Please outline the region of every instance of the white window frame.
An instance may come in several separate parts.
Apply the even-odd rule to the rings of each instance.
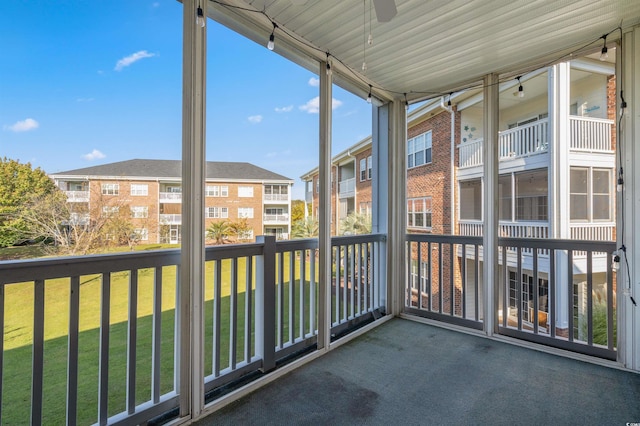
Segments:
[[[250,219],[254,218],[254,208],[252,207],[239,207],[238,210],[238,218],[245,218]]]
[[[149,207],[147,206],[132,206],[130,207],[131,211],[131,217],[134,218],[148,218],[148,213]]]
[[[366,164],[367,160],[366,158],[362,158],[360,161],[360,171],[359,169],[360,182],[362,182],[366,180],[367,173],[366,170]]]
[[[432,197],[427,197],[407,198],[407,228],[415,229],[430,230],[432,229],[433,212]],[[422,225],[416,225],[416,216],[421,215],[421,219]],[[422,204],[422,209],[417,211],[416,207]]]
[[[238,189],[238,197],[241,198],[250,198],[254,197],[254,190],[253,186],[239,186]]]
[[[119,206],[103,206],[102,209],[102,216],[104,217],[108,217],[113,216],[113,215],[118,213],[119,211]]]
[[[205,191],[205,195],[208,197],[228,197],[228,186],[226,185],[206,185]]]
[[[148,241],[149,237],[148,229],[146,228],[136,228],[134,231],[135,234],[139,236],[139,240],[142,241]]]
[[[117,183],[103,183],[101,187],[102,189],[102,194],[105,195],[119,195],[119,184]]]
[[[209,207],[205,207],[205,217],[208,218],[215,218],[213,219],[222,218],[228,218],[228,208],[226,207],[218,207],[213,206]]]
[[[372,179],[372,157],[371,155],[367,157],[367,179],[370,180]]]
[[[130,192],[131,196],[148,196],[148,184],[131,184]]]
[[[430,130],[407,140],[407,169],[421,166],[432,163],[432,131]],[[416,159],[420,153],[422,156],[422,161],[420,164],[416,164]]]
[[[613,173],[612,169],[597,167],[571,166],[569,175],[571,178],[571,171],[586,171],[586,185],[585,192],[571,192],[571,182],[570,185],[570,221],[573,223],[613,222],[612,216],[613,190],[611,177]],[[601,196],[608,195],[609,200],[608,204],[609,208],[608,213],[608,218],[594,218],[594,199],[596,195]],[[571,204],[571,199],[575,195],[581,195],[586,197],[586,210],[584,218],[573,219],[574,208]],[[595,193],[594,186],[594,172],[606,172],[608,175],[608,193]]]

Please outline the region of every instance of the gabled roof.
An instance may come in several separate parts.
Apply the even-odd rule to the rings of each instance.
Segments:
[[[134,159],[55,173],[50,175],[55,178],[75,176],[79,177],[140,178],[180,179],[181,173],[181,160],[163,160]],[[206,162],[206,180],[230,180],[253,181],[273,180],[282,181],[293,181],[291,179],[246,162]]]

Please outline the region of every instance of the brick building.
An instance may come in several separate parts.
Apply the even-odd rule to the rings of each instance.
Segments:
[[[178,244],[181,240],[182,222],[182,203],[181,162],[176,160],[153,160],[136,159],[50,174],[60,189],[66,192],[69,203],[74,203],[82,213],[74,219],[88,223],[101,215],[115,213],[127,208],[132,222],[141,241]],[[238,241],[254,241],[256,235],[275,235],[282,240],[288,238],[290,233],[291,189],[293,180],[245,162],[206,162],[205,212],[205,227],[216,221],[227,220],[231,222],[246,221],[249,229],[237,237]]]

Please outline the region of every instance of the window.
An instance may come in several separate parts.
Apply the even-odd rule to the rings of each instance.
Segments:
[[[366,158],[362,158],[360,161],[360,181],[365,181],[366,179]]]
[[[516,271],[509,271],[509,300],[510,316],[517,317],[518,313],[518,296],[520,296],[522,317],[523,321],[531,323],[534,317],[534,313],[536,289],[534,285],[535,281],[533,276],[526,274],[522,274],[520,283],[518,283]],[[538,278],[537,292],[538,302],[538,311],[548,313],[548,280],[543,278]]]
[[[148,185],[146,184],[131,184],[131,195],[134,196],[147,196],[148,194]]]
[[[372,156],[368,156],[367,159],[367,179],[372,179]]]
[[[226,207],[206,207],[205,210],[205,214],[206,218],[228,218],[228,208]]]
[[[283,208],[265,208],[265,214],[268,215],[279,215],[281,216],[285,214],[285,212]]]
[[[407,161],[407,168],[416,167],[425,164],[431,163],[432,159],[432,132],[429,131],[425,133],[408,140],[407,145],[408,156]]]
[[[511,221],[513,220],[512,215],[512,176],[510,173],[509,175],[499,176],[498,181],[499,203],[499,220]]]
[[[313,181],[307,181],[306,184],[306,191],[307,193],[311,193],[313,190]]]
[[[371,216],[371,202],[360,202],[359,205],[359,210],[360,214],[368,216]]]
[[[459,215],[461,220],[482,220],[482,184],[480,179],[473,180],[460,182],[459,205]]]
[[[206,186],[205,195],[208,197],[228,197],[228,186],[208,185]]]
[[[117,206],[103,206],[102,211],[102,215],[105,217],[109,217],[114,215],[118,213],[119,211],[119,207]]]
[[[105,195],[119,195],[119,184],[102,184],[102,194]]]
[[[516,213],[516,221],[548,221],[548,192],[547,169],[537,170],[519,173],[515,173],[516,203],[515,207]]]
[[[134,218],[147,218],[148,216],[148,206],[132,206],[131,209],[131,217]]]
[[[181,186],[167,186],[165,192],[172,193],[181,193],[182,191],[182,190]]]
[[[286,201],[289,199],[288,192],[289,194],[289,189],[288,185],[264,185],[264,192],[265,200],[270,201]]]
[[[254,209],[249,207],[239,207],[238,210],[238,218],[253,218],[254,216]]]
[[[251,186],[239,186],[238,189],[238,197],[253,197],[253,187]]]
[[[411,276],[410,280],[412,288],[418,290],[422,293],[427,293],[428,275],[428,263],[425,261],[420,261],[420,273],[418,274],[418,259],[411,259]],[[418,288],[418,281],[421,284]],[[420,276],[418,280],[418,275]]]
[[[139,241],[147,241],[148,239],[148,229],[144,228],[137,228],[134,231],[135,235]]]
[[[424,198],[407,199],[407,224],[409,228],[419,228],[430,229],[432,226],[432,207],[431,205],[432,197],[422,197]]]
[[[572,221],[611,221],[611,171],[607,169],[584,168],[572,167],[570,171],[570,217]]]

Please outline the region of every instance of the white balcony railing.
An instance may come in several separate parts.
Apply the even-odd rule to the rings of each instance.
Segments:
[[[180,203],[182,198],[182,194],[181,193],[171,192],[160,192],[159,195],[159,201],[163,203]]]
[[[271,237],[260,238],[254,243],[206,247],[206,267],[212,271],[210,288],[197,299],[185,302],[179,298],[181,257],[178,249],[19,261],[0,261],[0,322],[6,333],[0,343],[0,358],[6,368],[0,368],[1,424],[141,424],[174,410],[176,417],[181,403],[179,383],[200,381],[201,401],[208,392],[223,392],[240,377],[259,377],[257,373],[277,369],[280,361],[315,348],[324,313],[330,311],[331,326],[325,329],[328,336],[341,336],[350,332],[359,321],[371,322],[385,314],[385,239],[383,234],[333,238],[331,244],[333,278],[329,277],[329,298],[318,298],[318,239],[277,242]],[[205,343],[182,325],[193,315],[192,310],[205,317],[207,311],[214,314],[200,324]],[[199,348],[205,358],[205,371],[189,368],[190,359],[180,355]]]
[[[70,202],[89,202],[89,191],[65,191],[65,193],[67,197],[67,201]]]
[[[160,223],[164,225],[169,224],[181,224],[181,214],[160,214],[159,217]]]
[[[265,214],[262,220],[266,223],[275,223],[288,224],[289,222],[289,215],[287,214]]]
[[[572,223],[570,226],[571,239],[578,240],[607,241],[615,241],[615,223]]]
[[[571,150],[577,151],[600,152],[612,152],[612,143],[611,134],[614,121],[610,120],[575,116],[570,116],[571,138]]]
[[[511,159],[520,158],[547,152],[549,143],[549,136],[548,119],[543,119],[529,124],[504,131],[499,133],[499,161],[505,161]],[[599,152],[612,152],[611,136],[613,121],[594,118],[571,116],[570,121],[571,134],[570,149],[574,151]],[[483,164],[482,153],[483,139],[476,139],[458,145],[459,155],[459,168],[479,166]]]
[[[339,197],[350,197],[355,195],[355,178],[351,178],[339,182]]]
[[[283,201],[285,202],[289,200],[289,195],[287,194],[264,194],[264,201]]]

